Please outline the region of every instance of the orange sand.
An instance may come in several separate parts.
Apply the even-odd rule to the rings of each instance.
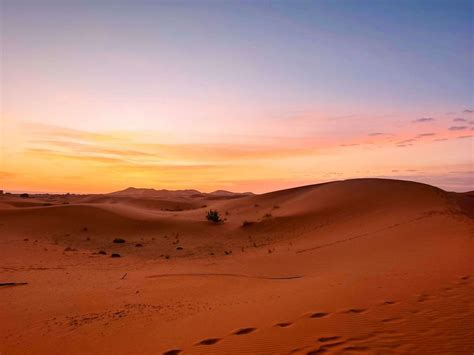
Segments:
[[[411,182],[373,179],[360,179],[308,186],[260,195],[202,194],[196,191],[163,194],[136,189],[105,195],[32,197],[25,199],[12,195],[0,196],[0,283],[27,281],[26,285],[0,287],[0,354],[221,354],[404,353],[418,354],[451,353],[471,354],[474,350],[474,195],[446,192],[430,186]],[[217,209],[226,220],[224,224],[214,225],[204,219],[209,208]],[[114,238],[126,239],[124,244],[112,243]],[[111,253],[119,253],[121,258],[110,258]]]

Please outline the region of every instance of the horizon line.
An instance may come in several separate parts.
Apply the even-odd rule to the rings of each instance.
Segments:
[[[474,187],[468,189],[464,191],[456,191],[448,190],[434,184],[420,181],[383,176],[377,176],[375,177],[362,177],[343,179],[330,180],[312,183],[286,187],[284,188],[258,193],[251,191],[238,192],[225,189],[217,189],[210,191],[202,191],[196,188],[172,189],[149,187],[138,187],[130,186],[120,189],[108,192],[71,192],[49,191],[36,191],[24,189],[5,190],[0,189],[5,194],[11,194],[16,195],[24,193],[35,195],[104,195],[127,190],[131,188],[138,189],[147,189],[157,191],[163,191],[176,192],[188,190],[195,190],[201,193],[210,194],[219,191],[224,191],[236,194],[241,194],[250,193],[256,195],[262,195],[268,193],[293,189],[323,184],[353,180],[388,180],[409,182],[426,185],[440,189],[447,192],[464,193],[474,192]]]

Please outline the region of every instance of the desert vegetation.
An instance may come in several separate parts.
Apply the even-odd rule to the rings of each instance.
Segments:
[[[212,210],[212,209],[208,211],[206,217],[207,220],[213,223],[221,223],[222,221],[222,220],[217,210]]]

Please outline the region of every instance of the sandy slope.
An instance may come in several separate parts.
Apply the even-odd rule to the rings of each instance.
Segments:
[[[471,354],[474,350],[474,199],[472,194],[448,193],[428,185],[390,180],[360,179],[310,186],[253,196],[187,196],[105,195],[21,199],[9,196],[0,197],[0,282],[28,282],[27,286],[0,286],[0,353],[5,354],[138,354],[184,354],[411,353],[415,354],[450,353]],[[217,208],[227,220],[221,225],[208,224],[204,217],[208,208]],[[125,238],[126,244],[111,243],[115,237]],[[111,258],[110,253],[119,253],[121,258]]]

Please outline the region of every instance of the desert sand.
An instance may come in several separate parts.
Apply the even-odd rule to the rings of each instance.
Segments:
[[[474,348],[474,193],[452,193],[427,185],[405,181],[374,179],[356,179],[302,187],[258,195],[221,192],[206,195],[194,190],[173,192],[130,188],[120,192],[101,195],[48,195],[23,198],[16,195],[0,195],[0,283],[7,284],[0,287],[0,351],[1,355],[20,354],[287,354],[346,353],[472,354]],[[213,224],[205,219],[208,209],[217,209],[225,223]],[[115,238],[122,238],[125,243],[113,243]]]

